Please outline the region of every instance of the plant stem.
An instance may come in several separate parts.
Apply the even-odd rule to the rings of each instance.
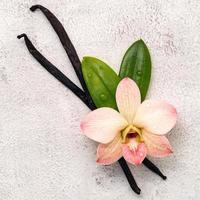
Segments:
[[[17,37],[19,39],[23,37],[25,41],[26,46],[28,50],[35,59],[50,73],[58,80],[62,83],[68,88],[77,96],[92,110],[96,109],[96,107],[92,107],[88,102],[86,96],[86,94],[77,86],[69,79],[59,70],[50,62],[36,49],[26,34],[22,34]],[[119,159],[119,163],[123,171],[126,176],[130,186],[133,190],[135,193],[140,194],[140,190],[136,183],[136,182],[124,158]]]

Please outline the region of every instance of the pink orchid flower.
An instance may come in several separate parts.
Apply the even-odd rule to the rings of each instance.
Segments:
[[[172,148],[168,140],[164,135],[170,131],[176,123],[177,115],[176,109],[171,105],[164,101],[152,100],[146,100],[141,103],[141,97],[139,89],[136,83],[132,80],[128,78],[124,78],[119,84],[116,91],[116,100],[119,112],[111,108],[105,107],[97,109],[91,112],[82,120],[81,125],[82,132],[91,139],[100,143],[97,150],[97,163],[104,165],[108,165],[115,162],[123,156],[127,161],[135,165],[141,164],[145,157],[148,155],[156,157],[163,157],[172,153]]]

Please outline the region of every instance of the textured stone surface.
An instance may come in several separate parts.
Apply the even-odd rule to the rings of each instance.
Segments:
[[[199,130],[200,100],[200,0],[194,0],[143,0],[139,1],[127,0],[89,0],[85,1],[75,0],[37,0],[0,0],[0,7],[0,199],[5,200],[94,200],[119,200],[123,199],[130,200],[134,199],[157,200],[163,199],[174,200],[182,199],[187,200],[200,199],[200,162],[199,157],[200,135]],[[130,189],[118,164],[107,167],[97,166],[95,162],[95,144],[80,134],[79,121],[89,110],[68,90],[44,70],[28,53],[23,42],[16,39],[17,35],[24,32],[28,34],[38,49],[74,81],[78,83],[69,61],[56,35],[45,18],[39,11],[34,14],[29,11],[29,7],[37,3],[42,4],[54,12],[65,26],[81,57],[85,55],[91,55],[99,57],[111,65],[117,72],[124,52],[133,41],[142,38],[149,46],[153,61],[153,70],[151,86],[148,97],[166,99],[175,105],[179,113],[178,123],[170,136],[170,140],[174,148],[174,155],[165,159],[152,159],[163,171],[168,177],[168,181],[163,181],[144,167],[131,167],[137,181],[142,190],[141,196],[136,196]]]

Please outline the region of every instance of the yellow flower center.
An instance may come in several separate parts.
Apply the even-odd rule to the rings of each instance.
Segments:
[[[126,128],[121,131],[121,142],[124,143],[128,143],[130,139],[134,139],[136,143],[142,142],[143,141],[142,138],[141,130],[138,128],[132,125],[128,125]]]

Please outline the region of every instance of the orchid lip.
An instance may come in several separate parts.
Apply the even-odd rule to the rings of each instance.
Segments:
[[[131,132],[127,134],[127,138],[136,138],[138,135],[138,133],[136,132]]]
[[[141,135],[141,130],[136,127],[132,125],[128,125],[125,129],[121,131],[121,135],[122,143],[126,143],[126,140],[129,139],[137,138],[139,137],[140,139]]]

